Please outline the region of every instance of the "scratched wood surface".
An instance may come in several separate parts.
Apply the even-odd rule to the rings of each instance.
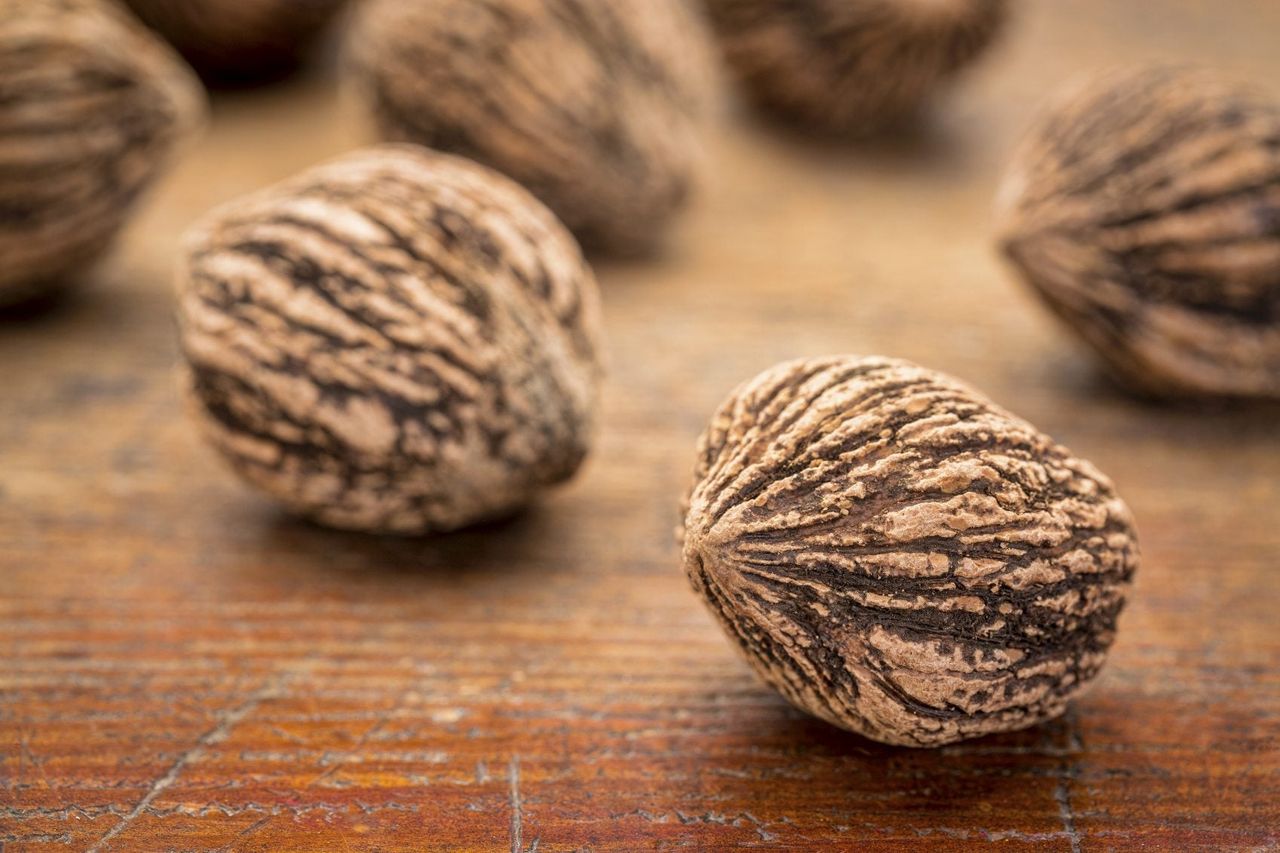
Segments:
[[[713,183],[660,261],[599,265],[611,340],[605,423],[593,459],[578,479],[511,523],[437,539],[382,539],[329,532],[292,521],[236,483],[198,443],[176,397],[169,272],[181,229],[206,208],[357,143],[362,132],[324,74],[216,99],[211,130],[146,206],[117,255],[82,291],[50,307],[0,317],[0,849],[15,851],[596,850],[771,848],[780,850],[957,849],[990,844],[1008,850],[1266,849],[1280,846],[1280,431],[1276,409],[1194,410],[1143,405],[1114,392],[991,255],[986,216],[998,170],[1031,109],[1048,88],[1076,71],[1119,59],[1177,55],[1226,65],[1275,85],[1280,5],[1267,0],[1026,1],[1012,36],[926,130],[894,143],[854,148],[816,144],[737,118],[712,143]],[[803,717],[755,680],[686,585],[671,535],[697,432],[729,387],[782,358],[833,352],[888,353],[954,371],[1108,470],[1140,519],[1146,558],[1111,661],[1099,683],[1063,720],[1032,730],[927,752],[883,747]]]

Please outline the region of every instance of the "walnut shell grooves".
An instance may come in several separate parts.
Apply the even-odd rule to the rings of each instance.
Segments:
[[[830,357],[783,363],[741,386],[721,407],[702,437],[682,534],[684,567],[695,588],[759,674],[793,703],[832,723],[886,743],[924,747],[1029,726],[1058,715],[1104,663],[1138,558],[1133,519],[1105,476],[1032,427],[946,375],[888,358]]]
[[[220,81],[247,81],[278,74],[294,67],[348,0],[125,0],[139,18],[166,38],[205,76]]]
[[[727,60],[751,98],[762,108],[810,127],[841,136],[871,133],[906,117],[986,51],[1007,22],[1008,0],[704,0]]]
[[[204,111],[204,94],[193,74],[169,48],[110,0],[0,0],[0,259],[0,304],[16,302],[62,284],[106,252],[128,217],[131,207],[163,166],[177,141],[199,123]]]
[[[586,245],[626,255],[651,251],[696,186],[701,166],[700,127],[715,92],[713,54],[703,20],[680,0],[370,0],[357,17],[350,43],[350,66],[385,139],[415,142],[475,159],[515,179],[544,201]]]
[[[1141,392],[1162,395],[1280,398],[1280,103],[1205,70],[1173,66],[1147,66],[1110,71],[1083,81],[1054,100],[1028,133],[1006,176],[998,202],[999,240],[1003,252],[1044,301],[1098,353],[1118,378]]]
[[[407,145],[372,148],[347,155],[212,214],[192,235],[180,282],[180,328],[190,398],[205,435],[240,475],[303,516],[337,527],[379,532],[416,533],[447,530],[513,512],[543,488],[572,476],[588,450],[597,399],[599,315],[594,279],[573,239],[546,209],[516,184],[476,164]]]

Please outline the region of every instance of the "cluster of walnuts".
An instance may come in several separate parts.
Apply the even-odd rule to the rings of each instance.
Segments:
[[[816,132],[859,136],[906,121],[988,47],[1006,20],[1008,0],[365,0],[344,27],[343,68],[385,139],[213,212],[190,233],[181,266],[178,309],[187,401],[206,438],[242,477],[302,516],[343,529],[406,534],[441,532],[509,514],[576,472],[590,448],[601,377],[598,290],[583,251],[649,254],[696,191],[706,160],[700,145],[720,94],[717,52],[755,105]],[[1103,664],[1138,558],[1133,518],[1104,474],[966,385],[908,362],[839,356],[782,364],[736,389],[702,435],[680,535],[688,577],[758,672],[794,703],[829,721],[885,742],[924,746],[1031,725],[1057,715]],[[1280,105],[1207,72],[1162,65],[1097,75],[1049,106],[1015,156],[999,196],[999,246],[1034,289],[1132,387],[1162,395],[1280,398]],[[178,51],[208,80],[256,78],[293,65],[342,8],[340,0],[126,0],[136,17],[114,0],[0,0],[0,301],[15,301],[64,283],[106,251],[175,145],[203,120],[204,91]]]

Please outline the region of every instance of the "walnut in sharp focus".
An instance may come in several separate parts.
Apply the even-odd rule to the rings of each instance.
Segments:
[[[141,19],[164,36],[205,76],[219,80],[250,80],[278,74],[294,67],[347,0],[125,0]]]
[[[180,330],[189,390],[204,434],[241,475],[303,516],[341,528],[400,533],[442,531],[510,513],[545,487],[571,477],[587,452],[597,399],[599,318],[595,281],[571,236],[540,203],[510,180],[468,161],[407,145],[370,148],[342,157],[215,213],[192,234],[180,284]]]
[[[728,62],[742,82],[748,95],[762,107],[808,126],[841,135],[858,135],[876,131],[909,115],[985,51],[1001,29],[1007,16],[1007,0],[705,0]]]
[[[204,110],[204,95],[190,70],[161,42],[111,0],[0,0],[0,304],[15,302],[61,286],[108,250],[137,199],[166,161],[176,141],[199,122]]]
[[[1001,191],[998,216],[1002,250],[1046,303],[1096,350],[1122,380],[1143,392],[1164,395],[1280,398],[1280,102],[1208,71],[1174,66],[1150,66],[1105,72],[1070,89],[1043,113],[1014,158]]]
[[[1138,558],[1133,521],[1106,476],[1029,425],[948,376],[889,358],[827,357],[781,364],[742,386],[722,405],[702,438],[683,531],[684,566],[693,584],[760,674],[796,705],[828,721],[882,742],[924,747],[1029,726],[1058,715],[1104,663]]]
[[[714,63],[703,21],[680,0],[369,0],[358,17],[349,49],[354,75],[385,138],[418,143],[467,156],[505,173],[538,195],[588,246],[625,254],[651,251],[672,218],[684,207],[699,174],[699,128],[714,93]]]

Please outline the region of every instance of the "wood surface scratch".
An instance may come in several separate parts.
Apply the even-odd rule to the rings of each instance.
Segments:
[[[520,768],[518,755],[513,755],[509,767],[511,822],[511,853],[524,853],[523,842],[523,812],[520,788]]]
[[[216,725],[200,736],[190,748],[181,753],[165,772],[150,785],[141,799],[123,818],[120,822],[113,826],[97,841],[89,847],[87,853],[96,853],[127,828],[143,813],[160,794],[174,784],[186,766],[201,756],[206,748],[223,741],[236,725],[253,713],[265,698],[278,687],[278,681],[262,687],[241,705],[222,715]]]

